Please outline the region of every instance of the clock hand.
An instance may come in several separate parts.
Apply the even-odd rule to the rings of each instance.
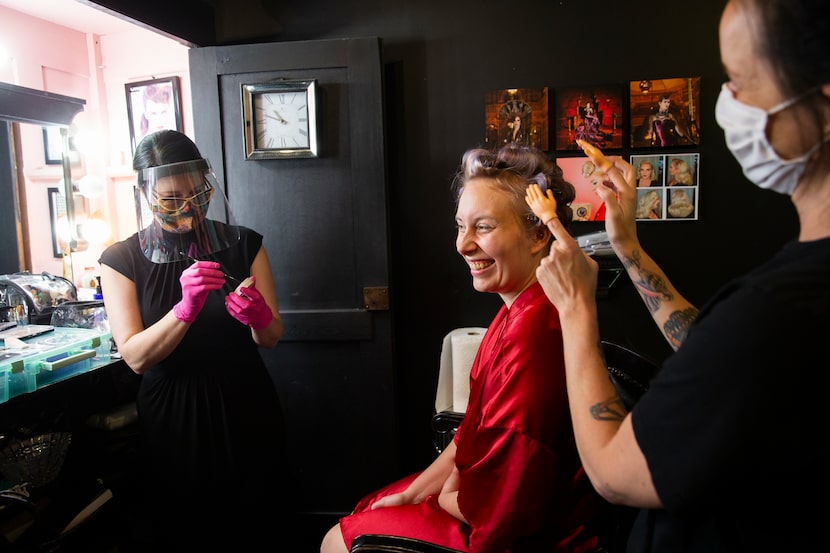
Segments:
[[[274,113],[282,124],[286,124],[289,122],[283,118],[276,109],[273,109]]]
[[[287,122],[282,118],[278,116],[280,115],[274,116],[266,114],[265,113],[264,117],[272,119],[277,121],[283,124],[284,124]]]

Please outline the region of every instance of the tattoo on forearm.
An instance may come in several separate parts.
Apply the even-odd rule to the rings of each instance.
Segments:
[[[694,307],[690,307],[682,311],[676,311],[670,315],[664,325],[663,329],[666,336],[674,348],[677,349],[687,336],[688,330],[692,323],[696,318],[699,310]]]
[[[590,411],[591,416],[594,420],[609,421],[621,421],[625,418],[627,411],[624,404],[618,395],[609,399],[591,406]]]
[[[660,307],[663,301],[669,301],[673,298],[672,294],[663,278],[656,274],[642,268],[640,264],[640,251],[634,250],[631,255],[623,260],[623,264],[626,270],[630,267],[636,267],[638,276],[637,280],[631,280],[643,299],[647,308],[650,313],[656,312]]]

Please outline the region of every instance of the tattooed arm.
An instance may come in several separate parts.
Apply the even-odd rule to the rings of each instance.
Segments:
[[[632,249],[621,246],[613,246],[630,278],[652,317],[666,339],[673,349],[677,350],[686,337],[689,327],[698,314],[698,309],[678,293],[663,271],[636,243]]]
[[[547,223],[555,238],[548,256],[542,259],[536,275],[547,296],[559,312],[563,337],[567,388],[572,421],[578,450],[585,470],[595,489],[609,502],[657,509],[662,506],[653,484],[647,463],[634,435],[631,419],[609,376],[600,345],[596,298],[597,263],[584,254],[576,242],[565,230],[557,217]]]
[[[633,166],[618,157],[612,160],[604,156],[601,151],[586,142],[579,144],[594,163],[605,168],[609,173],[612,184],[604,183],[598,184],[596,191],[606,205],[606,230],[613,249],[625,268],[631,280],[662,333],[673,349],[677,350],[686,337],[689,328],[699,311],[677,291],[662,270],[649,255],[642,250],[636,234],[636,220],[637,194],[636,187],[637,173]]]
[[[635,437],[630,415],[618,395],[608,373],[600,345],[596,298],[598,264],[582,251],[556,217],[545,221],[555,238],[548,256],[542,259],[536,275],[547,296],[559,312],[563,337],[569,404],[577,446],[584,468],[595,489],[609,502],[648,508],[661,508],[662,503],[656,492],[648,465]],[[597,190],[608,207],[606,217],[613,213],[614,220],[606,220],[606,227],[612,244],[652,314],[673,342],[679,344],[685,335],[685,325],[671,328],[672,313],[697,312],[672,288],[661,269],[639,248],[633,214],[636,207],[635,171],[631,165],[621,160],[599,159],[606,164],[613,185],[600,184]],[[526,200],[532,209],[539,206],[541,195],[530,189]],[[585,150],[592,157],[603,154],[593,147]]]

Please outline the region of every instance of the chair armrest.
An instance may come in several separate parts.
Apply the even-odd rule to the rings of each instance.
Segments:
[[[659,370],[659,366],[651,360],[638,353],[618,344],[602,340],[601,344],[610,377],[620,397],[629,411],[643,394],[648,390],[650,382]]]
[[[432,427],[435,432],[445,433],[448,432],[454,432],[463,420],[465,414],[463,413],[450,411],[443,411],[433,415],[432,420]]]
[[[350,553],[462,553],[460,551],[433,544],[416,539],[394,536],[375,534],[364,534],[356,537],[353,541]]]
[[[449,411],[442,411],[433,415],[432,420],[432,427],[434,435],[434,445],[437,453],[441,453],[447,446],[453,438],[456,430],[464,418],[464,413]]]

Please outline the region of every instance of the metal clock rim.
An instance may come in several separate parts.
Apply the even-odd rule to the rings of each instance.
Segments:
[[[281,80],[253,83],[245,83],[241,85],[242,106],[243,144],[243,151],[246,160],[277,159],[310,158],[318,157],[317,118],[316,107],[317,85],[316,79],[304,79],[300,80],[280,79]],[[308,110],[309,148],[257,148],[254,138],[256,131],[256,127],[253,115],[253,99],[255,95],[274,92],[305,92]]]

